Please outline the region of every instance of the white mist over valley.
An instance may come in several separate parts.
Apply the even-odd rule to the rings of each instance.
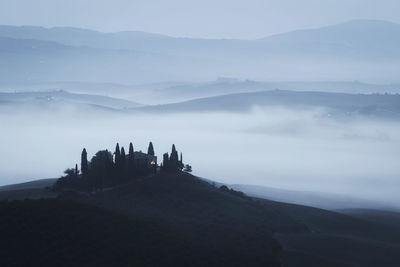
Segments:
[[[253,185],[298,191],[325,192],[385,203],[398,207],[400,203],[398,194],[400,169],[399,159],[400,143],[400,81],[397,74],[400,69],[400,25],[384,21],[358,20],[332,26],[286,33],[255,40],[205,39],[179,38],[140,32],[103,33],[86,29],[0,26],[0,54],[1,58],[0,97],[1,146],[3,154],[0,170],[0,181],[2,185],[40,178],[60,177],[65,169],[75,165],[83,146],[87,149],[90,157],[100,149],[112,150],[117,142],[126,148],[131,141],[137,150],[145,150],[149,141],[154,142],[157,157],[170,150],[170,144],[174,143],[183,154],[184,160],[192,165],[195,175],[223,183]]]

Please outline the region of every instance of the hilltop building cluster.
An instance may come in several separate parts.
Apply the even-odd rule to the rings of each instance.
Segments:
[[[124,182],[154,175],[161,172],[167,172],[171,173],[183,171],[192,172],[191,165],[184,165],[182,154],[178,158],[178,152],[174,144],[170,154],[164,153],[162,162],[159,166],[152,142],[150,142],[146,153],[139,151],[135,151],[132,143],[130,143],[128,153],[126,153],[124,147],[120,147],[118,142],[113,153],[108,150],[100,150],[88,161],[88,155],[85,147],[81,154],[81,165],[79,170],[77,164],[72,168],[65,171],[66,175],[60,178],[55,185],[56,189],[61,189],[82,190],[90,192],[96,191],[115,186]]]

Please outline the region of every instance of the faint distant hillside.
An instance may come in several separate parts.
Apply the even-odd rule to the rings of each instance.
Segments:
[[[267,37],[260,40],[270,45],[277,45],[285,47],[288,51],[293,51],[289,55],[294,54],[301,49],[305,54],[325,56],[330,55],[343,57],[381,59],[385,58],[389,60],[399,60],[400,52],[398,48],[400,44],[400,25],[386,21],[370,20],[355,20],[345,23],[326,27],[318,29],[299,30]]]
[[[393,206],[373,201],[337,194],[316,192],[298,191],[281,189],[261,186],[251,185],[236,184],[231,186],[232,188],[243,192],[250,196],[269,199],[271,200],[315,207],[332,210],[338,209],[361,208],[367,208],[399,210]]]
[[[9,107],[27,107],[38,108],[53,107],[55,108],[72,106],[83,107],[91,107],[104,110],[111,109],[121,109],[139,107],[143,105],[126,100],[103,96],[83,94],[75,94],[64,91],[40,91],[38,92],[26,92],[4,93],[0,93],[0,107],[6,108]]]
[[[155,96],[160,95],[168,99],[174,99],[187,100],[197,98],[223,95],[227,94],[274,90],[307,91],[337,92],[344,93],[400,93],[400,85],[396,84],[370,84],[357,81],[349,82],[336,82],[332,81],[310,82],[263,82],[251,80],[242,80],[230,78],[219,78],[214,81],[199,83],[184,83],[165,87],[154,90]]]
[[[255,107],[283,107],[295,109],[325,108],[328,116],[351,116],[358,115],[385,118],[400,119],[400,95],[382,94],[352,94],[338,93],[316,92],[306,92],[278,90],[266,91],[224,95],[215,97],[203,98],[172,104],[150,106],[134,109],[135,111],[158,112],[190,112],[227,111],[233,112],[248,111]]]
[[[225,40],[178,38],[141,32],[128,32],[108,33],[65,27],[55,28],[0,26],[0,53],[2,60],[0,66],[5,72],[0,82],[21,81],[41,82],[46,81],[112,82],[123,83],[150,82],[172,80],[210,80],[220,76],[267,80],[358,80],[386,82],[399,82],[398,74],[400,57],[399,40],[400,25],[382,21],[360,20],[334,26],[291,32],[258,40]]]
[[[127,32],[105,33],[97,31],[79,28],[69,27],[60,27],[48,28],[33,26],[14,26],[0,25],[0,36],[18,39],[32,39],[50,41],[72,46],[84,46],[96,48],[113,49],[136,49],[141,47],[145,47],[145,44],[154,43],[167,39],[172,39],[174,38],[162,35],[136,31]]]
[[[137,31],[130,31],[111,33],[105,33],[92,30],[68,27],[42,28],[44,27],[26,26],[19,27],[13,26],[0,26],[0,36],[18,39],[32,39],[55,42],[66,45],[75,46],[83,46],[106,49],[118,49],[144,51],[156,53],[172,52],[182,54],[193,52],[203,53],[207,51],[222,52],[224,48],[236,52],[240,49],[250,48],[264,49],[257,52],[285,52],[295,56],[315,53],[315,55],[326,53],[332,56],[340,54],[348,58],[361,56],[366,57],[394,59],[399,59],[400,55],[399,47],[400,43],[400,25],[386,21],[368,20],[355,20],[346,23],[314,29],[300,30],[271,36],[261,39],[252,41],[230,40],[179,38],[156,34]]]

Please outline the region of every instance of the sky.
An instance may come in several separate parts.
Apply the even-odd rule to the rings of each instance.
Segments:
[[[108,32],[131,30],[137,30],[181,37],[217,38],[253,39],[297,29],[312,28],[335,24],[357,19],[372,19],[385,20],[400,23],[400,17],[397,13],[400,9],[400,1],[395,0],[235,0],[141,0],[7,0],[0,0],[0,24],[7,25],[31,25],[48,27],[61,26],[71,26],[98,30]]]

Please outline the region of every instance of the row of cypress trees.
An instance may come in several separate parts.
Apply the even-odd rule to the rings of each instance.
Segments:
[[[83,150],[81,154],[81,172],[83,176],[86,176],[90,170],[94,170],[98,167],[96,163],[98,157],[103,161],[104,165],[102,169],[104,169],[108,162],[114,166],[115,174],[118,175],[125,175],[132,176],[136,174],[144,171],[147,167],[138,165],[135,161],[135,157],[134,148],[132,142],[129,145],[128,155],[127,156],[124,147],[120,147],[117,142],[114,153],[114,157],[108,150],[104,150],[97,152],[90,162],[90,168],[87,156],[87,152],[85,148]],[[155,156],[154,148],[152,142],[150,142],[148,148],[148,155]]]
[[[79,172],[77,164],[74,169],[69,169],[65,170],[66,176],[59,179],[57,183],[58,187],[67,187],[80,190],[83,189],[90,191],[114,186],[122,182],[140,177],[157,172],[158,168],[157,164],[152,165],[144,160],[135,160],[135,154],[133,144],[129,144],[128,154],[126,154],[124,147],[120,147],[118,142],[115,148],[114,154],[107,150],[99,150],[88,162],[88,155],[85,147],[82,151],[81,156],[81,169]],[[175,145],[172,145],[171,154],[165,153],[163,156],[163,161],[160,167],[160,171],[169,173],[181,171],[184,167],[183,161],[181,152],[179,159]],[[147,154],[151,156],[155,156],[154,147],[151,141],[148,147]]]

